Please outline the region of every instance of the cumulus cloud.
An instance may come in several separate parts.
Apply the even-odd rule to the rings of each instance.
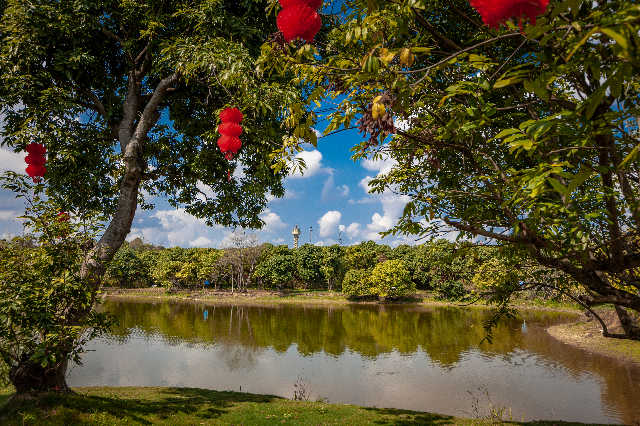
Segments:
[[[362,166],[367,170],[376,172],[376,175],[381,174],[386,174],[391,171],[394,166],[398,164],[396,160],[390,157],[383,157],[375,159],[366,159],[362,160]]]
[[[321,201],[328,201],[334,199],[338,199],[346,197],[349,195],[349,188],[347,185],[343,185],[336,188],[335,186],[333,173],[325,181],[323,187],[321,195]]]
[[[262,232],[266,232],[271,233],[276,232],[280,229],[286,228],[286,224],[282,222],[280,216],[273,212],[269,209],[265,209],[259,216],[265,223],[261,230]]]
[[[299,178],[307,178],[322,172],[327,171],[322,164],[322,159],[323,157],[321,152],[317,150],[312,151],[303,151],[295,155],[296,159],[302,159],[305,163],[306,167],[303,171],[304,175],[300,172],[299,167],[291,174],[287,177],[292,179]]]
[[[196,239],[197,240],[189,241],[189,244],[193,247],[211,247],[212,241],[205,237],[201,236]]]
[[[284,243],[285,240],[282,238],[277,238],[273,240],[273,244],[280,244]]]
[[[10,220],[15,218],[18,216],[18,212],[11,210],[0,210],[0,220]]]
[[[317,222],[320,227],[320,237],[325,237],[337,233],[338,227],[342,214],[338,211],[329,211]]]
[[[352,222],[346,229],[347,236],[351,239],[353,239],[359,236],[360,232],[360,224],[356,222]]]
[[[284,197],[278,198],[270,194],[266,194],[266,198],[269,203],[283,200],[299,198],[300,194],[297,192],[291,189],[285,189]]]
[[[28,153],[24,152],[15,153],[11,150],[3,147],[0,150],[0,175],[7,171],[13,171],[19,173],[24,173],[26,166],[24,159]]]
[[[153,227],[132,228],[131,232],[127,238],[128,242],[139,236],[148,241],[164,243],[166,241],[169,246],[194,246],[211,245],[212,241],[204,235],[208,236],[212,228],[207,226],[205,220],[197,218],[189,214],[183,209],[178,209],[174,210],[161,210],[154,213],[150,218],[156,218],[160,223]],[[215,225],[213,229],[221,230],[225,228],[219,225]],[[203,243],[207,240],[207,244]]]

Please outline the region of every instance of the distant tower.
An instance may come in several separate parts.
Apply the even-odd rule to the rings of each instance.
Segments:
[[[339,240],[339,245],[342,245],[341,231],[339,231],[339,238],[338,242]]]
[[[294,238],[294,248],[298,248],[299,238],[300,234],[301,236],[301,230],[297,227],[297,223],[296,226],[292,231],[292,234]]]
[[[310,235],[310,243],[312,243],[312,227],[311,225],[309,229]]]

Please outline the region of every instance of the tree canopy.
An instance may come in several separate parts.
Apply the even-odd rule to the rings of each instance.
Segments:
[[[258,215],[266,206],[266,193],[283,196],[282,179],[287,170],[272,171],[274,160],[268,156],[281,143],[286,131],[282,125],[283,108],[304,95],[301,88],[282,75],[263,76],[255,68],[264,38],[276,31],[275,22],[265,16],[266,2],[261,0],[217,1],[150,0],[114,1],[65,0],[53,2],[17,0],[0,3],[0,112],[4,117],[1,144],[21,152],[30,141],[43,144],[48,152],[44,181],[30,187],[32,194],[46,197],[52,209],[71,213],[73,220],[103,219],[107,225],[97,240],[84,247],[82,265],[76,272],[89,293],[89,307],[68,298],[69,308],[59,320],[65,326],[78,325],[89,313],[106,268],[129,233],[137,208],[152,208],[150,196],[166,197],[169,203],[212,224],[258,228],[263,224]],[[243,147],[232,161],[226,160],[216,145],[219,112],[230,105],[243,110]],[[3,187],[24,194],[27,177],[11,172],[3,178]],[[43,366],[55,371],[55,376],[63,378],[67,360]],[[189,281],[202,272],[192,265],[177,274]],[[41,379],[45,388],[59,385],[45,377]]]
[[[640,311],[640,247],[638,243],[639,208],[638,119],[640,55],[640,6],[634,1],[553,1],[535,25],[525,25],[522,32],[511,20],[497,30],[483,26],[480,16],[463,0],[445,1],[433,0],[373,1],[363,2],[345,1],[326,42],[298,47],[290,45],[284,55],[271,45],[263,46],[263,65],[292,77],[297,82],[316,85],[339,103],[330,115],[326,133],[357,126],[368,138],[354,147],[354,158],[386,158],[395,164],[392,170],[369,183],[374,192],[392,191],[411,197],[391,233],[432,237],[452,231],[476,241],[513,247],[525,254],[521,259],[561,272],[554,285],[581,284],[583,302],[589,307],[613,302],[627,331],[623,337],[640,338],[640,328],[631,322],[622,307]],[[314,98],[289,112],[292,123],[314,109]],[[292,152],[282,149],[279,154],[285,162]]]

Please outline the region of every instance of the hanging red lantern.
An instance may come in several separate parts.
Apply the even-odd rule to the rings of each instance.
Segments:
[[[230,152],[226,152],[225,157],[225,159],[230,160],[234,159],[233,158],[233,156],[232,152],[228,151]]]
[[[227,136],[222,136],[222,137],[218,139],[217,144],[219,147],[222,153],[224,153],[230,150],[230,143],[229,139],[231,139]]]
[[[57,214],[58,218],[58,222],[70,221],[70,217],[68,213],[66,212],[60,212]]]
[[[233,137],[239,137],[243,132],[242,126],[237,123],[233,122],[225,122],[218,126],[218,131],[221,135]]]
[[[241,141],[239,138],[235,137],[230,137],[229,140],[229,151],[230,151],[235,155],[241,147],[242,146]]]
[[[322,5],[323,1],[324,0],[279,0],[279,3],[283,9],[297,4],[301,4],[306,5],[315,10],[316,10]]]
[[[537,16],[545,13],[549,0],[470,0],[470,4],[482,17],[483,23],[491,28],[498,28],[500,24],[506,25],[506,20],[515,17],[520,17],[519,27],[522,31],[522,22],[525,16],[535,25]]]
[[[29,153],[29,154],[38,155],[42,155],[46,154],[46,149],[43,145],[38,143],[32,142],[26,146],[25,151]]]
[[[26,172],[33,180],[36,183],[40,182],[40,178],[44,176],[47,170],[44,166],[40,165],[29,165],[25,170]]]
[[[230,151],[235,155],[242,145],[240,139],[236,137],[227,136],[223,136],[218,139],[217,143],[223,153]]]
[[[322,24],[321,18],[315,10],[305,4],[296,4],[283,9],[277,16],[277,25],[283,35],[286,42],[288,43],[297,38],[299,38],[307,42],[311,42],[319,30]]]
[[[46,149],[43,145],[33,142],[26,146],[25,150],[30,154],[25,157],[25,161],[28,165],[25,171],[33,180],[37,184],[40,180],[43,177],[47,170],[44,166],[46,159],[44,156]]]
[[[226,122],[239,123],[243,120],[243,115],[241,111],[236,108],[227,108],[220,113],[220,120],[224,123]]]
[[[32,154],[30,154],[25,157],[25,162],[29,165],[44,165],[46,162],[46,158],[42,155]]]

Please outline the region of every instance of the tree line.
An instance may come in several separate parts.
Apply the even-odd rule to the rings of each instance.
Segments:
[[[470,291],[511,283],[516,285],[525,278],[508,254],[498,247],[477,246],[464,242],[450,242],[442,239],[415,246],[401,245],[394,248],[369,240],[347,247],[338,245],[320,246],[306,244],[294,250],[285,245],[258,244],[256,235],[235,232],[225,248],[167,248],[144,243],[138,238],[120,248],[105,275],[105,285],[129,288],[157,285],[170,289],[183,288],[196,289],[205,288],[205,282],[209,282],[209,289],[230,289],[234,291],[245,291],[249,288],[278,290],[297,289],[340,291],[352,297],[362,296],[397,297],[409,295],[418,290],[435,291],[441,298],[458,299]]]

